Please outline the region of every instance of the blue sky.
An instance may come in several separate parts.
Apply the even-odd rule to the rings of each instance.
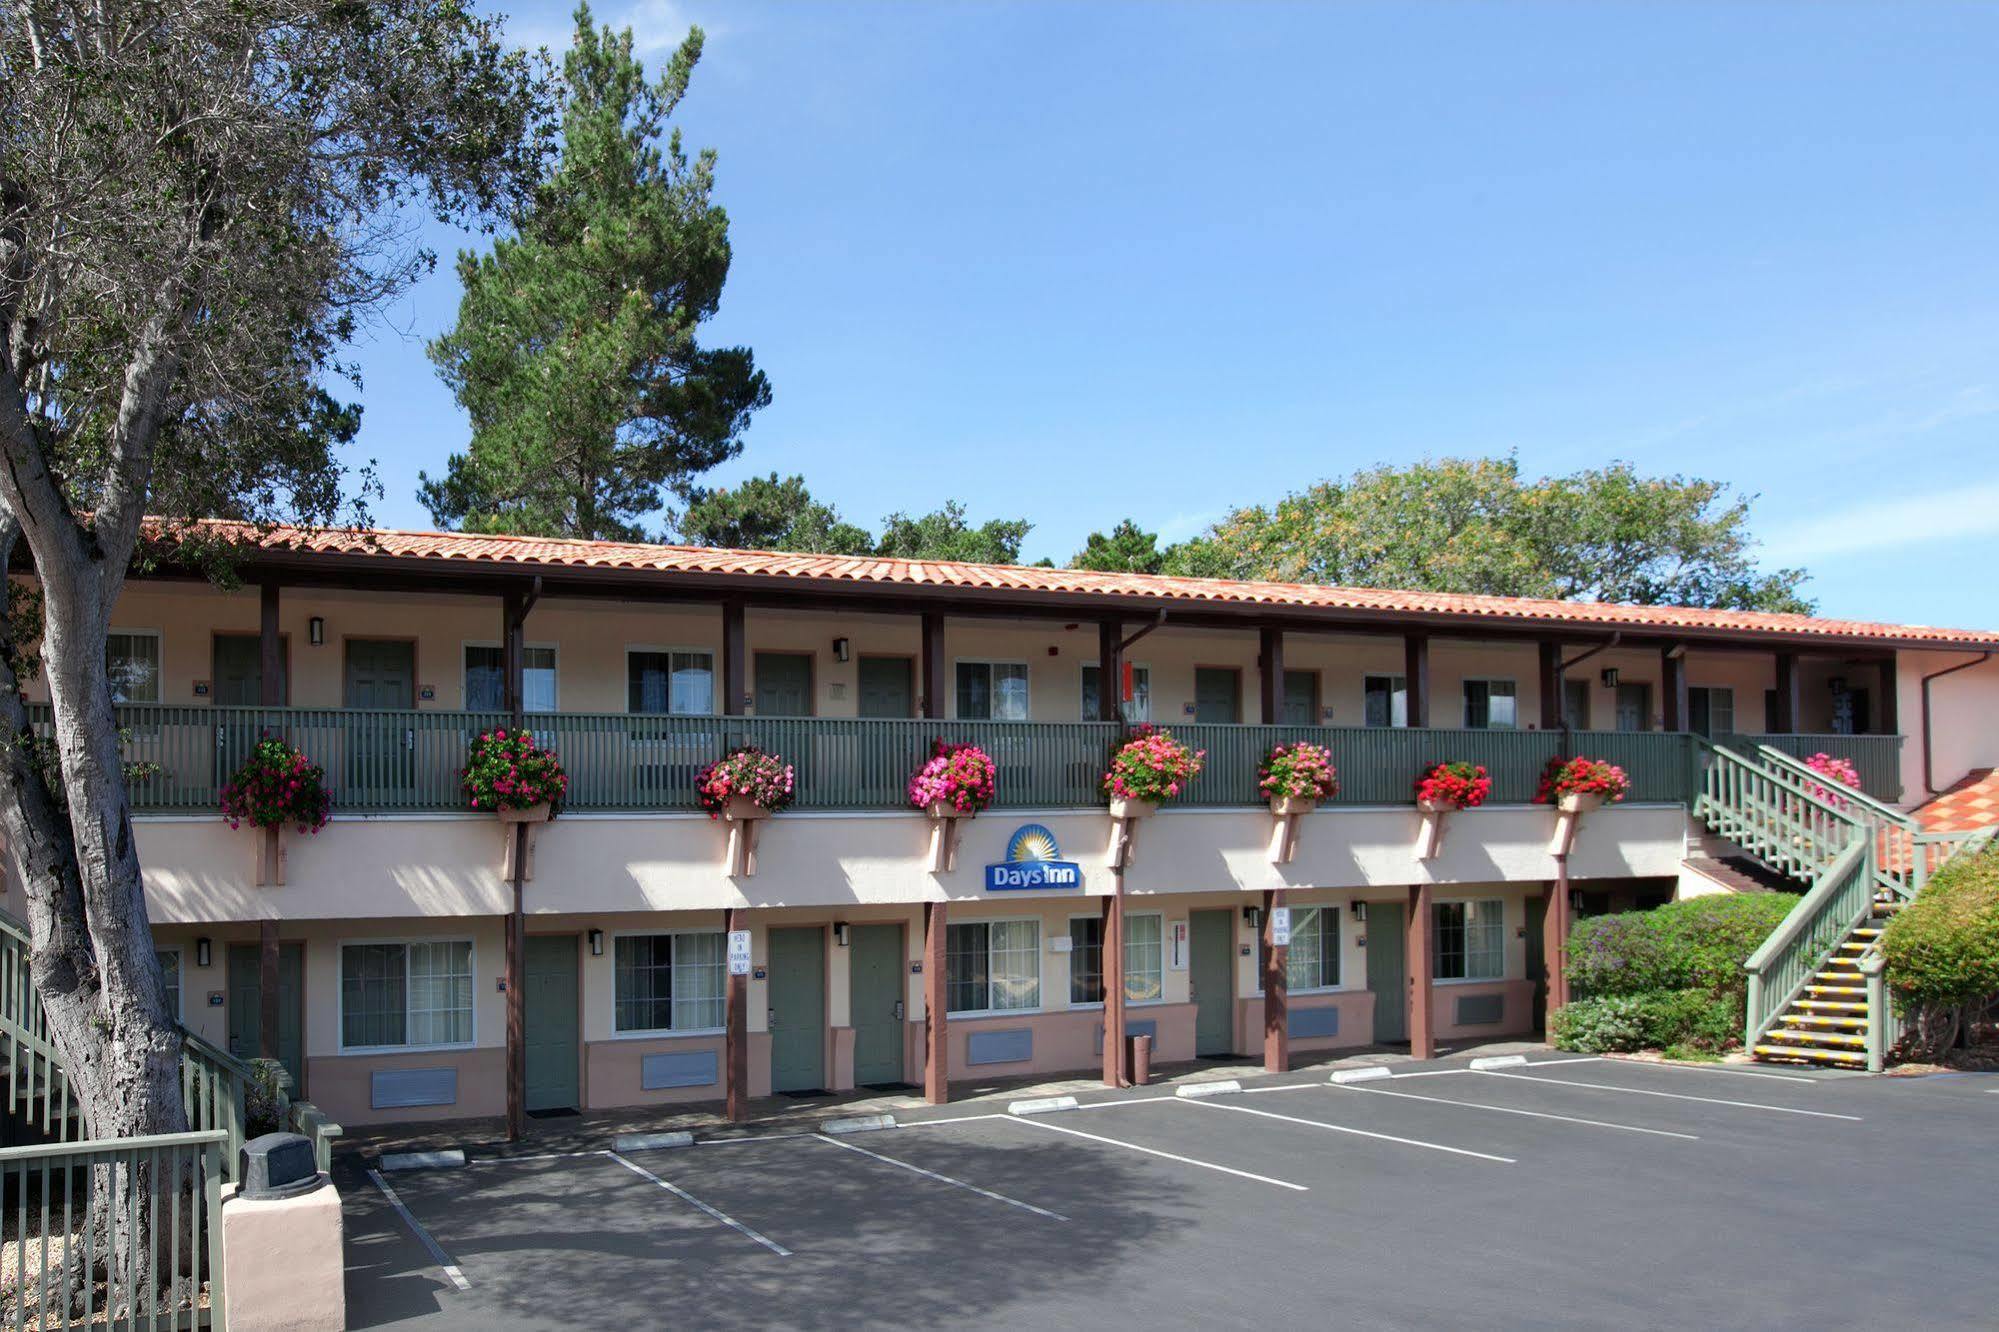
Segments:
[[[1986,558],[1999,534],[1999,251],[1999,86],[1990,75],[1999,8],[1943,5],[787,4],[639,1],[598,6],[599,19],[632,26],[654,64],[697,21],[710,42],[680,119],[691,144],[715,147],[736,260],[710,341],[750,344],[776,393],[718,479],[795,471],[857,522],[962,498],[976,517],[1032,517],[1026,555],[1066,560],[1089,532],[1127,514],[1177,540],[1234,507],[1376,462],[1514,450],[1534,474],[1616,460],[1719,478],[1752,493],[1770,561],[1807,565],[1824,613],[1999,628],[1999,585]],[[378,459],[388,492],[378,519],[430,527],[414,478],[466,441],[468,426],[421,351],[457,308],[448,233],[438,274],[389,310],[359,348],[366,413],[358,454]],[[514,3],[511,28],[526,43],[567,41],[568,7]]]

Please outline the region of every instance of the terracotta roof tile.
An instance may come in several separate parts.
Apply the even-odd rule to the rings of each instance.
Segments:
[[[1926,830],[1940,832],[1950,831],[1961,832],[1999,824],[1999,769],[1986,768],[1974,770],[1940,795],[1914,811],[1914,817]]]

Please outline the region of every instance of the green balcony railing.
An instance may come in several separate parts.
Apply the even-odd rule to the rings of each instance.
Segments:
[[[1861,778],[1861,789],[1874,799],[1890,802],[1899,801],[1902,795],[1901,758],[1904,737],[1895,735],[1807,734],[1714,735],[1714,743],[1742,754],[1752,754],[1765,745],[1802,760],[1820,752],[1852,761]]]

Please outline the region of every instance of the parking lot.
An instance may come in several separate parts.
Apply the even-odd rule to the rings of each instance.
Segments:
[[[366,1162],[345,1162],[351,1325],[610,1327],[964,1323],[1048,1327],[1149,1323],[1660,1326],[1993,1326],[1991,1230],[1999,1077],[1966,1075],[1914,1080],[1789,1071],[1675,1067],[1547,1054],[1506,1069],[1400,1065],[1395,1076],[1337,1087],[1321,1072],[1246,1082],[1241,1091],[1191,1099],[1161,1087],[1087,1097],[1076,1109],[1022,1116],[990,1103],[912,1113],[891,1130],[714,1139],[675,1149],[473,1158],[464,1167],[369,1173]]]

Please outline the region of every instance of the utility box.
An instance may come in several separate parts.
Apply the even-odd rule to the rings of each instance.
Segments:
[[[246,1200],[266,1200],[292,1197],[315,1191],[328,1181],[318,1171],[314,1152],[309,1139],[295,1133],[277,1132],[263,1135],[244,1144],[240,1151],[238,1177],[240,1184],[238,1196]]]

